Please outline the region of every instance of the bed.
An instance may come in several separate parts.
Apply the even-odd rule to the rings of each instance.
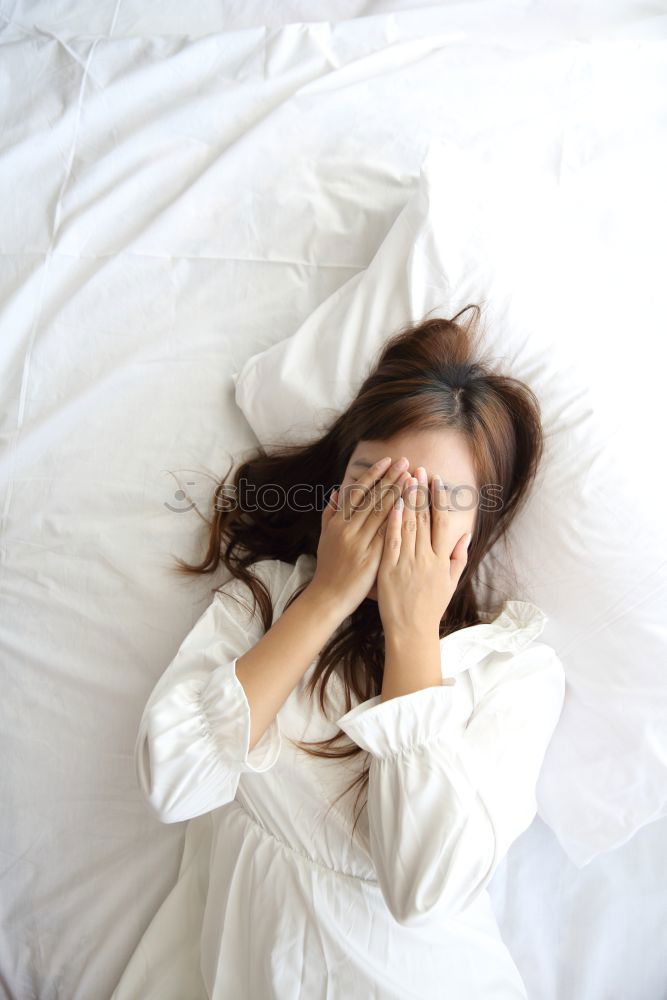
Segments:
[[[2,384],[2,792],[0,990],[11,1000],[94,1000],[110,996],[151,922],[187,870],[194,875],[181,899],[191,947],[205,875],[207,820],[162,826],[146,807],[137,787],[133,756],[137,726],[148,694],[223,577],[185,581],[172,572],[173,556],[198,557],[215,477],[261,439],[237,380],[252,359],[288,343],[318,309],[357,288],[416,190],[425,156],[440,137],[488,165],[520,163],[527,175],[569,185],[578,241],[568,244],[567,281],[577,283],[577,322],[567,335],[613,457],[627,457],[637,488],[633,508],[637,542],[665,483],[656,450],[663,406],[664,310],[658,293],[664,278],[667,69],[667,17],[661,4],[630,2],[509,2],[412,3],[408,0],[218,3],[145,5],[135,1],[0,0],[0,81],[3,109],[0,285]],[[652,760],[651,781],[630,773],[619,788],[632,788],[634,812],[618,797],[613,833],[575,840],[545,790],[543,812],[515,844],[489,886],[498,922],[532,997],[547,1000],[660,1000],[667,997],[667,895],[661,872],[667,862],[667,803],[663,745],[644,731],[618,732]],[[662,720],[659,683],[666,664],[665,536],[652,521],[651,553],[629,602],[654,640],[621,663]],[[535,294],[532,315],[565,313]],[[180,969],[197,958],[183,946]]]

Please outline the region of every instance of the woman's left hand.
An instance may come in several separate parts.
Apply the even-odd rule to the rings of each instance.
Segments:
[[[433,479],[433,508],[430,503],[426,471],[419,468],[420,481],[411,478],[406,481],[402,497],[404,504],[401,511],[395,504],[387,519],[383,552],[377,575],[377,593],[378,607],[385,633],[392,630],[401,632],[437,629],[454,593],[467,563],[467,533],[453,538],[453,523],[447,509],[447,494],[438,476]]]

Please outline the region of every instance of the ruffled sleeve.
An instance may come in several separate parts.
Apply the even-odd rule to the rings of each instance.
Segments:
[[[241,771],[263,772],[271,768],[279,756],[282,740],[276,717],[249,752],[251,714],[245,691],[236,674],[236,660],[257,642],[264,632],[258,610],[252,617],[252,596],[248,588],[237,579],[232,579],[219,591],[183,641],[174,658],[155,685],[142,714],[134,751],[137,780],[144,797],[162,822],[171,823],[186,820],[210,811],[232,800],[235,796]],[[271,561],[262,561],[251,568],[262,567],[261,577],[271,591]]]
[[[341,730],[371,755],[368,791],[368,813],[370,849],[378,881],[390,912],[402,925],[419,926],[432,916],[452,916],[469,906],[485,888],[515,839],[529,826],[537,812],[535,792],[541,766],[563,706],[565,683],[564,669],[554,650],[545,643],[535,643],[512,656],[496,652],[491,656],[502,669],[484,664],[493,681],[484,689],[464,729],[452,711],[457,686],[429,687],[382,702],[379,695],[362,703],[337,720]]]

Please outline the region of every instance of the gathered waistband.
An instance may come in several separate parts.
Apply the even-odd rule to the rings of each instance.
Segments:
[[[257,829],[267,836],[271,837],[277,844],[289,850],[297,857],[318,868],[332,874],[374,887],[378,887],[378,879],[373,879],[336,869],[324,863],[313,858],[267,829],[256,816],[251,813],[239,799],[235,797],[229,805],[236,805],[243,813],[249,819],[254,823]]]

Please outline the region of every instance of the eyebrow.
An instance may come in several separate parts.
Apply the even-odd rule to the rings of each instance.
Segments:
[[[356,460],[350,464],[350,468],[357,465],[362,466],[368,468],[372,467],[373,463],[365,459],[360,459]],[[451,489],[451,485],[443,480],[443,486],[447,489]]]

